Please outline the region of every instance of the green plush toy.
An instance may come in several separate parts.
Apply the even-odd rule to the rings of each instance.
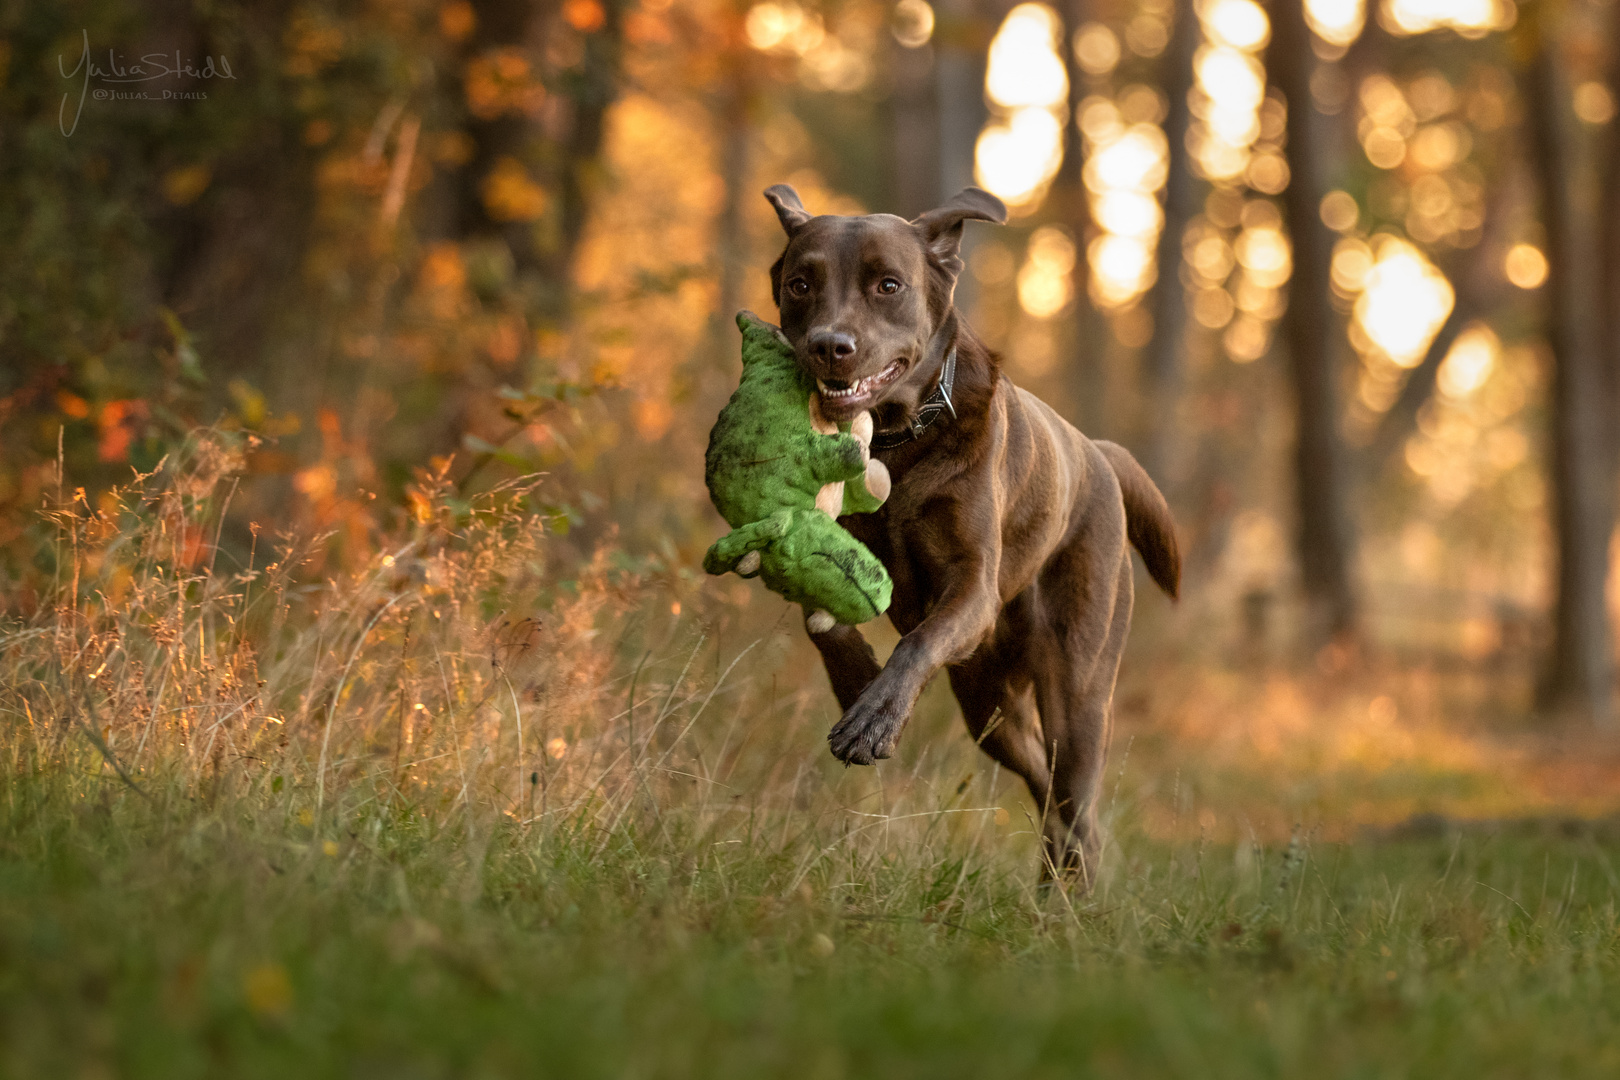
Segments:
[[[889,605],[893,583],[877,558],[834,520],[841,514],[872,512],[887,498],[891,482],[886,467],[868,454],[873,424],[869,412],[842,427],[820,416],[813,380],[800,370],[789,343],[777,328],[745,310],[738,314],[744,370],[740,384],[713,427],[706,457],[706,481],[715,507],[734,529],[708,549],[703,566],[710,575],[734,571],[746,577],[760,574],[768,588],[806,608],[810,632],[823,634],[836,623],[857,624],[879,616]]]

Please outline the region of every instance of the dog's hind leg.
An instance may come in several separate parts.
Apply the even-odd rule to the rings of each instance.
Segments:
[[[1098,623],[1071,623],[1059,616],[1038,630],[1032,646],[1035,687],[1045,748],[1050,756],[1051,806],[1045,821],[1046,859],[1044,873],[1073,878],[1084,892],[1095,884],[1101,846],[1098,805],[1112,720],[1113,690],[1130,622],[1133,597],[1132,566],[1126,552],[1110,574],[1097,573],[1099,586],[1114,592]],[[1086,590],[1071,581],[1068,595],[1081,600]]]
[[[1049,775],[1032,688],[1025,674],[1019,687],[1013,684],[1021,673],[1011,673],[993,656],[974,658],[948,669],[953,691],[962,709],[969,733],[979,747],[993,759],[1024,780],[1039,814],[1049,801]]]

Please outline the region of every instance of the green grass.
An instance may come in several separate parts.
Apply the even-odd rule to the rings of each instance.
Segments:
[[[747,1077],[936,1076],[1613,1076],[1620,1067],[1620,941],[1613,846],[1598,833],[1565,837],[1526,830],[1340,846],[1295,842],[1280,852],[1116,842],[1106,878],[1090,899],[1040,893],[1003,849],[940,843],[840,848],[835,830],[799,822],[803,836],[780,840],[781,819],[717,831],[691,831],[679,805],[625,822],[615,832],[534,828],[460,812],[435,819],[372,808],[333,828],[330,848],[270,799],[149,804],[116,784],[43,776],[9,782],[0,872],[0,1065],[9,1076]]]
[[[466,507],[427,477],[414,522],[316,583],[319,545],[287,537],[230,566],[187,540],[219,534],[222,484],[241,463],[228,441],[204,435],[189,452],[109,500],[53,508],[52,571],[31,614],[0,618],[0,1075],[8,1077],[614,1077],[1487,1077],[1620,1075],[1620,929],[1615,831],[1505,826],[1347,844],[1357,825],[1426,809],[1504,817],[1546,810],[1545,786],[1602,770],[1534,770],[1440,717],[1399,723],[1367,704],[1375,687],[1196,669],[1140,675],[1110,761],[1104,810],[1112,831],[1095,890],[1087,896],[1036,887],[1036,809],[968,743],[942,684],[927,691],[896,759],[876,769],[840,769],[824,751],[833,705],[802,636],[778,604],[741,611],[728,589],[626,568],[610,550],[582,565],[556,555],[537,519],[510,490]]]

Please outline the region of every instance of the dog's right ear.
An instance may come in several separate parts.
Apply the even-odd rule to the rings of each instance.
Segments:
[[[792,186],[785,184],[776,184],[764,191],[765,198],[771,203],[785,232],[790,239],[812,216],[804,208],[798,194]]]
[[[920,230],[930,256],[953,282],[963,269],[959,253],[964,223],[968,220],[982,220],[1002,225],[1007,221],[1007,208],[999,198],[977,187],[967,187],[943,205],[919,216],[912,224]]]

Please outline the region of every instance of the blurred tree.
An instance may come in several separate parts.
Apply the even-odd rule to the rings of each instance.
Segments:
[[[1308,632],[1316,644],[1357,632],[1358,611],[1350,573],[1355,543],[1349,511],[1347,458],[1339,431],[1338,365],[1340,336],[1329,285],[1332,239],[1317,210],[1326,186],[1322,181],[1322,157],[1329,140],[1322,130],[1323,117],[1313,105],[1310,88],[1313,56],[1302,0],[1279,0],[1271,5],[1272,35],[1265,62],[1271,80],[1287,101],[1286,152],[1291,180],[1283,195],[1284,215],[1292,245],[1292,272],[1282,330],[1290,366],[1296,406],[1295,471],[1298,555],[1308,610]]]
[[[1554,358],[1550,399],[1551,485],[1558,560],[1553,640],[1538,693],[1542,707],[1579,712],[1604,725],[1612,719],[1613,663],[1606,596],[1610,540],[1614,522],[1613,397],[1603,343],[1600,230],[1589,147],[1575,129],[1571,108],[1572,92],[1562,55],[1561,26],[1550,0],[1533,0],[1521,20],[1521,45],[1529,55],[1524,77],[1532,157],[1539,181],[1548,255],[1546,336]]]
[[[1194,0],[1178,0],[1174,5],[1169,43],[1160,58],[1161,88],[1169,104],[1164,124],[1168,153],[1167,178],[1164,190],[1164,221],[1157,252],[1158,277],[1153,296],[1153,335],[1144,364],[1145,386],[1143,395],[1148,414],[1144,464],[1162,487],[1168,483],[1172,446],[1180,426],[1179,404],[1188,326],[1188,308],[1182,276],[1183,243],[1189,223],[1198,210],[1198,182],[1192,170],[1187,141],[1192,117],[1188,97],[1192,88],[1194,59],[1201,34]]]
[[[370,512],[349,493],[381,477],[397,490],[426,455],[454,451],[487,412],[498,384],[555,377],[536,344],[568,317],[572,268],[600,176],[605,119],[621,85],[623,0],[418,0],[394,6],[126,3],[90,0],[72,5],[10,4],[0,14],[0,262],[33,269],[0,282],[0,420],[0,459],[0,509],[30,503],[60,440],[70,481],[94,489],[153,461],[194,422],[219,420],[285,439],[283,448],[253,460],[329,514]],[[88,50],[98,66],[156,54],[223,67],[229,78],[163,75],[145,101],[106,100],[105,74],[91,77],[82,113],[61,113],[82,86],[63,76]],[[300,437],[298,416],[321,421]]]
[[[910,220],[938,204],[943,183],[940,174],[940,95],[935,73],[937,51],[930,34],[925,38],[915,19],[897,26],[886,45],[892,67],[893,85],[889,103],[889,119],[891,130],[894,212]]]
[[[938,118],[938,191],[934,205],[940,204],[962,188],[973,183],[975,142],[988,114],[983,92],[989,26],[978,0],[940,0],[936,5],[935,55],[934,64]]]
[[[618,93],[622,45],[621,0],[475,0],[468,4],[450,3],[442,11],[469,11],[449,18],[467,20],[472,27],[444,92],[453,103],[466,86],[465,132],[473,144],[470,159],[459,172],[458,214],[451,235],[457,238],[500,237],[520,273],[528,275],[534,317],[556,326],[567,317],[571,264],[587,219],[591,191],[598,181],[606,112]],[[534,195],[524,185],[534,173],[546,180]],[[523,204],[525,194],[534,202],[532,212]],[[548,197],[556,207],[542,210]]]
[[[1098,13],[1096,0],[1067,0],[1056,7],[1062,29],[1061,49],[1068,85],[1069,124],[1063,159],[1052,186],[1050,200],[1054,217],[1066,227],[1082,253],[1093,231],[1084,172],[1086,160],[1084,141],[1076,128],[1081,104],[1103,79],[1090,76],[1078,62],[1077,35]],[[1072,403],[1070,419],[1086,432],[1099,437],[1103,434],[1100,385],[1103,355],[1107,348],[1108,326],[1091,301],[1087,259],[1077,257],[1073,271],[1072,317],[1066,340],[1071,343],[1066,365],[1068,396]]]

